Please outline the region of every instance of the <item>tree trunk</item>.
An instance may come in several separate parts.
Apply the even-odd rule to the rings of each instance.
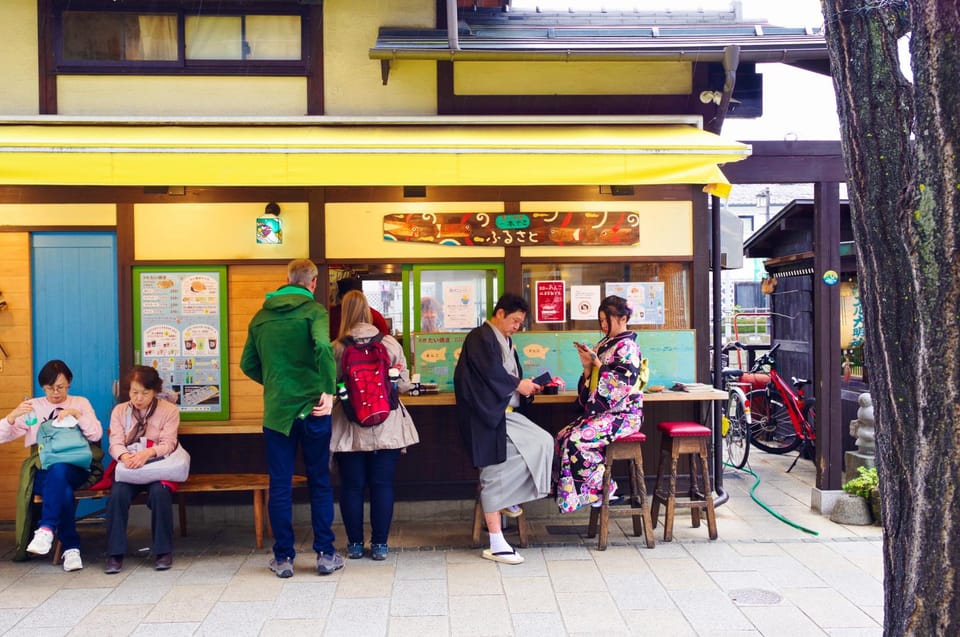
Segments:
[[[838,100],[844,155],[850,177],[851,214],[859,261],[861,295],[866,323],[866,356],[876,414],[878,464],[883,505],[886,635],[960,635],[960,489],[960,231],[960,9],[956,0],[821,0],[833,78]],[[913,85],[899,71],[897,39],[911,31]]]

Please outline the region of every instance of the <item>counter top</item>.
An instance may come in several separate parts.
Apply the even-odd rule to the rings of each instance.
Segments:
[[[179,428],[179,435],[226,434],[253,434],[262,432],[262,423],[258,420],[231,420],[227,421],[182,421]],[[697,402],[726,400],[728,396],[726,391],[714,389],[687,391],[666,391],[655,393],[643,393],[644,403],[669,402]],[[402,404],[409,407],[451,406],[455,405],[455,396],[453,391],[415,396],[401,395]],[[576,402],[576,391],[566,391],[555,395],[539,394],[535,400],[535,404],[559,404]]]

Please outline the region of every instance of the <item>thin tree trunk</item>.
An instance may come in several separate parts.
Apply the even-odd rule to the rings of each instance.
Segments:
[[[956,521],[960,511],[960,232],[960,11],[956,0],[822,0],[845,158],[850,177],[851,213],[858,254],[871,393],[876,410],[878,462],[883,503],[886,635],[960,635],[960,529]],[[899,71],[897,40],[912,29],[911,49],[914,84],[910,84]]]

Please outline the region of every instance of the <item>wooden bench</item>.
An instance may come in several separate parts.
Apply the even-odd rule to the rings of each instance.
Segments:
[[[269,476],[265,474],[245,473],[229,473],[225,474],[191,474],[186,482],[180,483],[175,494],[178,506],[180,533],[182,537],[187,537],[186,505],[185,496],[190,493],[228,492],[252,491],[253,498],[254,529],[256,548],[260,550],[263,546],[264,527],[268,522],[264,515],[269,485]],[[74,495],[76,500],[93,499],[110,496],[110,489],[100,490],[77,490]],[[295,475],[293,479],[293,488],[307,486],[307,477]],[[54,551],[54,564],[60,560],[60,544],[58,539]],[[42,497],[36,494],[32,500],[36,503],[42,503]]]

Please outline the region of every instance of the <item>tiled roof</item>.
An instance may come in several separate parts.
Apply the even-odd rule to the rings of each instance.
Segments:
[[[447,31],[443,29],[411,29],[383,27],[369,56],[374,59],[405,59],[501,60],[563,59],[568,60],[631,59],[719,61],[728,45],[740,45],[742,62],[790,62],[827,59],[824,36],[821,28],[782,27],[761,23],[735,22],[728,13],[672,12],[647,13],[633,12],[540,13],[468,12],[461,13],[458,33],[460,50],[450,50]]]

